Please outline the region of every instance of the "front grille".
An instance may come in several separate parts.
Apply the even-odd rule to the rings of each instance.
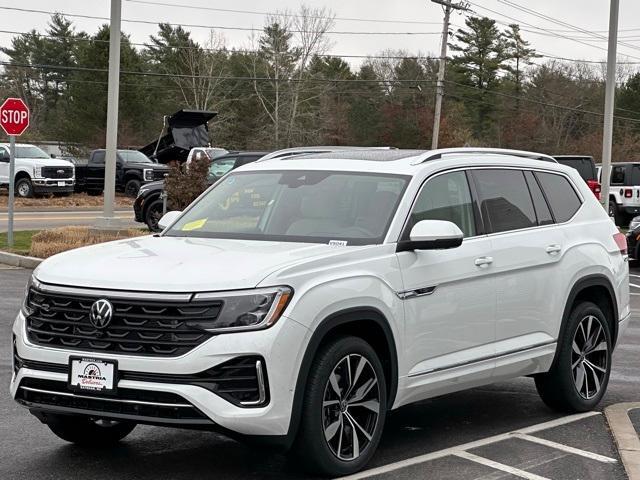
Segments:
[[[163,180],[168,174],[168,170],[162,169],[154,169],[153,172],[154,176],[154,180]]]
[[[73,177],[73,167],[67,167],[63,166],[61,167],[42,167],[42,174],[43,178],[61,179],[65,179]]]
[[[64,382],[32,378],[27,377],[23,379],[19,386],[16,396],[16,400],[30,407],[45,408],[49,407],[53,410],[64,410],[110,418],[130,418],[143,421],[164,423],[207,424],[213,423],[206,416],[193,405],[181,396],[173,393],[119,388],[116,397],[99,396],[91,393],[81,393],[70,390]]]
[[[140,355],[163,356],[176,356],[184,354],[214,335],[199,327],[204,323],[215,320],[222,306],[221,301],[191,303],[187,302],[126,299],[109,299],[114,308],[112,320],[106,328],[100,329],[94,327],[89,320],[89,312],[93,303],[102,297],[44,292],[31,288],[26,302],[31,312],[26,319],[27,334],[30,341],[39,345],[57,348],[88,351]]]

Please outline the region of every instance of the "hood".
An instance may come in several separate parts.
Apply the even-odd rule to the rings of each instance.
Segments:
[[[154,163],[145,163],[129,162],[125,164],[129,168],[148,169],[168,171],[169,167],[166,165]]]
[[[96,288],[165,292],[191,292],[229,290],[255,287],[271,273],[285,266],[335,250],[332,246],[321,244],[272,242],[218,239],[163,237],[146,236],[85,247],[60,254],[46,260],[35,271],[36,278],[41,282],[61,285]]]
[[[28,166],[49,167],[71,167],[75,166],[71,162],[64,160],[49,158],[16,158],[16,165],[23,164],[27,164]]]

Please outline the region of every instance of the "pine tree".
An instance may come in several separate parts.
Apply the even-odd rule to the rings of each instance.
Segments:
[[[505,70],[510,73],[510,79],[514,85],[516,94],[519,95],[522,90],[523,79],[524,75],[523,69],[533,64],[533,59],[540,57],[533,48],[530,48],[530,43],[522,38],[520,31],[520,26],[516,24],[511,24],[504,35],[505,39],[505,49],[504,53],[506,62]]]

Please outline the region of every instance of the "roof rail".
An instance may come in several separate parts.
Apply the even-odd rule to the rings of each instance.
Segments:
[[[551,156],[544,154],[533,152],[517,150],[494,148],[459,147],[461,148],[450,148],[434,150],[430,151],[423,157],[413,162],[412,164],[417,165],[432,160],[441,159],[444,155],[457,154],[480,154],[507,155],[515,156],[532,159],[557,163],[557,161]]]

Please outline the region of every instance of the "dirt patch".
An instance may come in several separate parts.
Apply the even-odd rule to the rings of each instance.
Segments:
[[[103,207],[103,196],[91,196],[85,193],[75,193],[68,196],[55,196],[51,195],[31,198],[16,198],[15,203],[15,208],[26,207],[41,207],[44,209],[54,207],[58,208],[75,207]],[[116,193],[115,203],[117,207],[132,207],[134,199],[126,196],[122,194]],[[8,208],[8,191],[5,189],[0,189],[0,208]]]
[[[119,239],[130,238],[145,235],[145,232],[139,229],[129,229],[120,231],[116,233],[99,233],[87,227],[64,227],[40,231],[33,235],[31,239],[30,255],[35,257],[44,258],[72,249]]]

